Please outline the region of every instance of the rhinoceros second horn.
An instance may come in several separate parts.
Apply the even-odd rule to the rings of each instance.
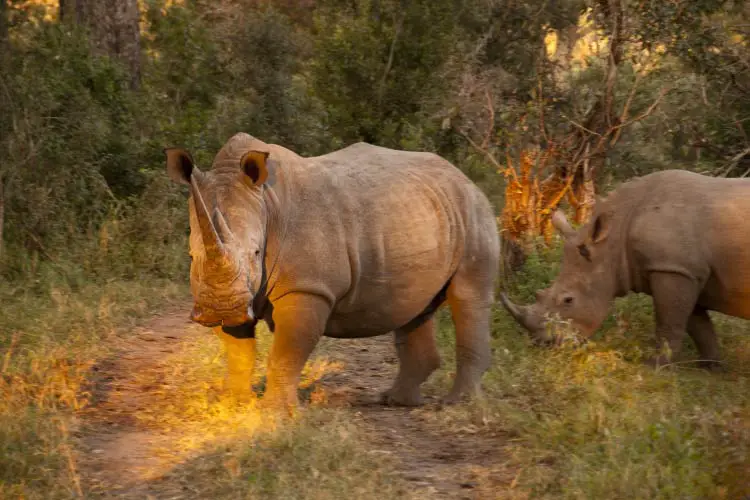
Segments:
[[[564,214],[564,213],[559,210],[556,210],[553,215],[551,220],[553,227],[559,231],[563,237],[567,239],[575,234],[575,231],[570,224]]]

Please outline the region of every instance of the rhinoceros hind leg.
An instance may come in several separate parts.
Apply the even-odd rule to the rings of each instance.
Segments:
[[[420,388],[422,383],[440,366],[441,362],[436,343],[434,318],[430,317],[415,328],[410,330],[402,329],[394,331],[394,341],[399,361],[399,370],[393,386],[382,394],[382,402],[389,405],[418,406],[424,403]]]
[[[481,279],[470,281],[457,274],[448,290],[448,302],[451,309],[453,321],[456,331],[456,374],[452,389],[441,403],[448,405],[453,404],[465,399],[475,397],[481,394],[481,378],[490,365],[491,360],[490,341],[490,314],[492,299],[491,280]]]
[[[662,348],[665,343],[668,350],[646,360],[646,364],[653,367],[661,366],[673,362],[680,353],[689,321],[695,308],[699,290],[695,281],[681,274],[666,272],[655,272],[650,275],[651,292],[653,299],[656,328],[656,336]]]
[[[687,328],[688,333],[695,344],[700,356],[700,366],[712,370],[723,371],[724,367],[721,362],[720,350],[715,331],[711,319],[706,310],[700,307],[696,307],[693,312],[688,321]]]

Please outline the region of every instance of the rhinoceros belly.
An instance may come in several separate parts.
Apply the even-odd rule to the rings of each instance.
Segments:
[[[405,325],[430,307],[450,278],[454,270],[457,247],[453,207],[440,200],[438,194],[421,186],[402,186],[402,191],[382,201],[381,210],[367,219],[357,223],[356,237],[348,245],[349,259],[351,270],[351,286],[335,305],[325,335],[337,337],[362,337],[383,334]],[[390,208],[382,211],[383,206]]]

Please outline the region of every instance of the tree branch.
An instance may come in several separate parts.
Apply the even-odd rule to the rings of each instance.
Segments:
[[[728,167],[718,176],[726,177],[739,163],[743,158],[750,154],[750,147],[741,151],[730,159],[728,163]],[[750,173],[750,169],[740,176],[745,177]]]
[[[671,91],[673,87],[669,86],[667,87],[663,87],[654,102],[650,105],[648,109],[636,117],[628,121],[619,124],[614,127],[614,130],[618,130],[626,127],[634,123],[642,120],[651,115],[656,108],[667,93]]]
[[[492,98],[489,88],[485,88],[485,93],[487,101],[487,108],[489,115],[489,121],[486,132],[485,137],[482,143],[482,148],[488,148],[491,137],[494,130],[495,118],[494,104]]]
[[[636,92],[637,87],[641,77],[641,73],[636,73],[634,81],[618,121],[621,124],[627,122],[628,117],[631,104]],[[614,146],[619,139],[621,134],[622,128],[618,128],[613,135],[612,139],[610,141],[610,146]]]
[[[505,169],[490,152],[474,142],[469,135],[463,132],[460,132],[463,137],[478,151],[485,155],[492,164],[500,171]]]
[[[387,77],[391,70],[395,54],[395,50],[396,44],[401,33],[406,14],[404,12],[399,20],[392,40],[390,45],[389,54],[386,66],[379,85],[378,98],[378,107],[382,107],[382,101],[385,91],[385,85]]]

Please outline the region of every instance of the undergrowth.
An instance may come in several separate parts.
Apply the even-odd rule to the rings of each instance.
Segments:
[[[555,348],[539,348],[501,307],[496,310],[493,321],[493,364],[484,380],[486,399],[475,404],[452,410],[441,418],[452,421],[476,420],[477,407],[481,408],[480,425],[487,431],[500,430],[514,437],[498,454],[498,459],[514,464],[519,470],[514,486],[538,498],[622,498],[633,499],[742,498],[750,493],[750,382],[750,339],[747,322],[714,314],[727,368],[724,374],[705,372],[688,363],[657,372],[639,363],[654,346],[651,297],[632,295],[616,301],[608,319],[591,341],[582,346],[566,345]],[[559,254],[554,249],[543,256],[535,255],[527,262],[511,291],[517,301],[533,300],[533,290],[550,284]],[[440,312],[440,344],[445,364],[428,384],[435,391],[448,390],[453,370],[453,328],[446,310]],[[686,357],[698,357],[693,346],[685,339]]]
[[[25,293],[23,283],[0,287],[0,344],[2,348],[2,364],[0,368],[0,498],[70,498],[81,494],[76,448],[78,422],[76,412],[85,408],[89,400],[87,381],[93,364],[108,352],[108,341],[142,317],[178,298],[184,299],[185,287],[162,280],[129,281],[113,279],[102,283],[89,283],[73,293],[63,279],[50,285],[46,292]]]
[[[493,365],[484,379],[485,398],[475,403],[421,413],[425,419],[449,432],[472,427],[471,439],[482,439],[483,433],[503,436],[493,458],[505,470],[517,471],[500,492],[497,480],[476,491],[535,498],[740,498],[750,493],[746,479],[750,468],[750,397],[748,393],[748,364],[750,348],[746,322],[714,314],[728,370],[723,374],[708,373],[686,364],[656,372],[638,363],[653,343],[650,297],[633,295],[616,301],[610,317],[588,344],[538,348],[500,307],[493,314]],[[369,453],[368,436],[353,423],[347,409],[329,407],[314,391],[314,382],[327,373],[348,368],[329,362],[326,351],[318,353],[305,369],[301,390],[310,402],[297,421],[272,425],[251,402],[243,405],[226,399],[219,391],[225,368],[219,340],[210,336],[198,336],[164,359],[163,397],[156,395],[148,409],[135,415],[146,427],[174,432],[173,451],[164,457],[170,471],[158,480],[171,488],[178,484],[203,498],[331,498],[354,494],[357,498],[406,497],[414,495],[393,472],[399,466],[391,457]],[[2,338],[0,398],[0,498],[69,498],[88,495],[78,463],[79,422],[76,414],[89,403],[87,379],[95,362],[110,353],[110,343],[140,318],[174,300],[187,298],[184,284],[157,279],[94,279],[67,275],[0,287]],[[439,342],[444,366],[427,381],[425,393],[444,394],[450,387],[454,371],[454,335],[448,309],[439,310]],[[524,301],[554,277],[556,251],[530,258],[511,291],[515,300]],[[266,357],[273,336],[261,328],[255,383],[261,382]],[[687,357],[696,352],[686,338]]]

